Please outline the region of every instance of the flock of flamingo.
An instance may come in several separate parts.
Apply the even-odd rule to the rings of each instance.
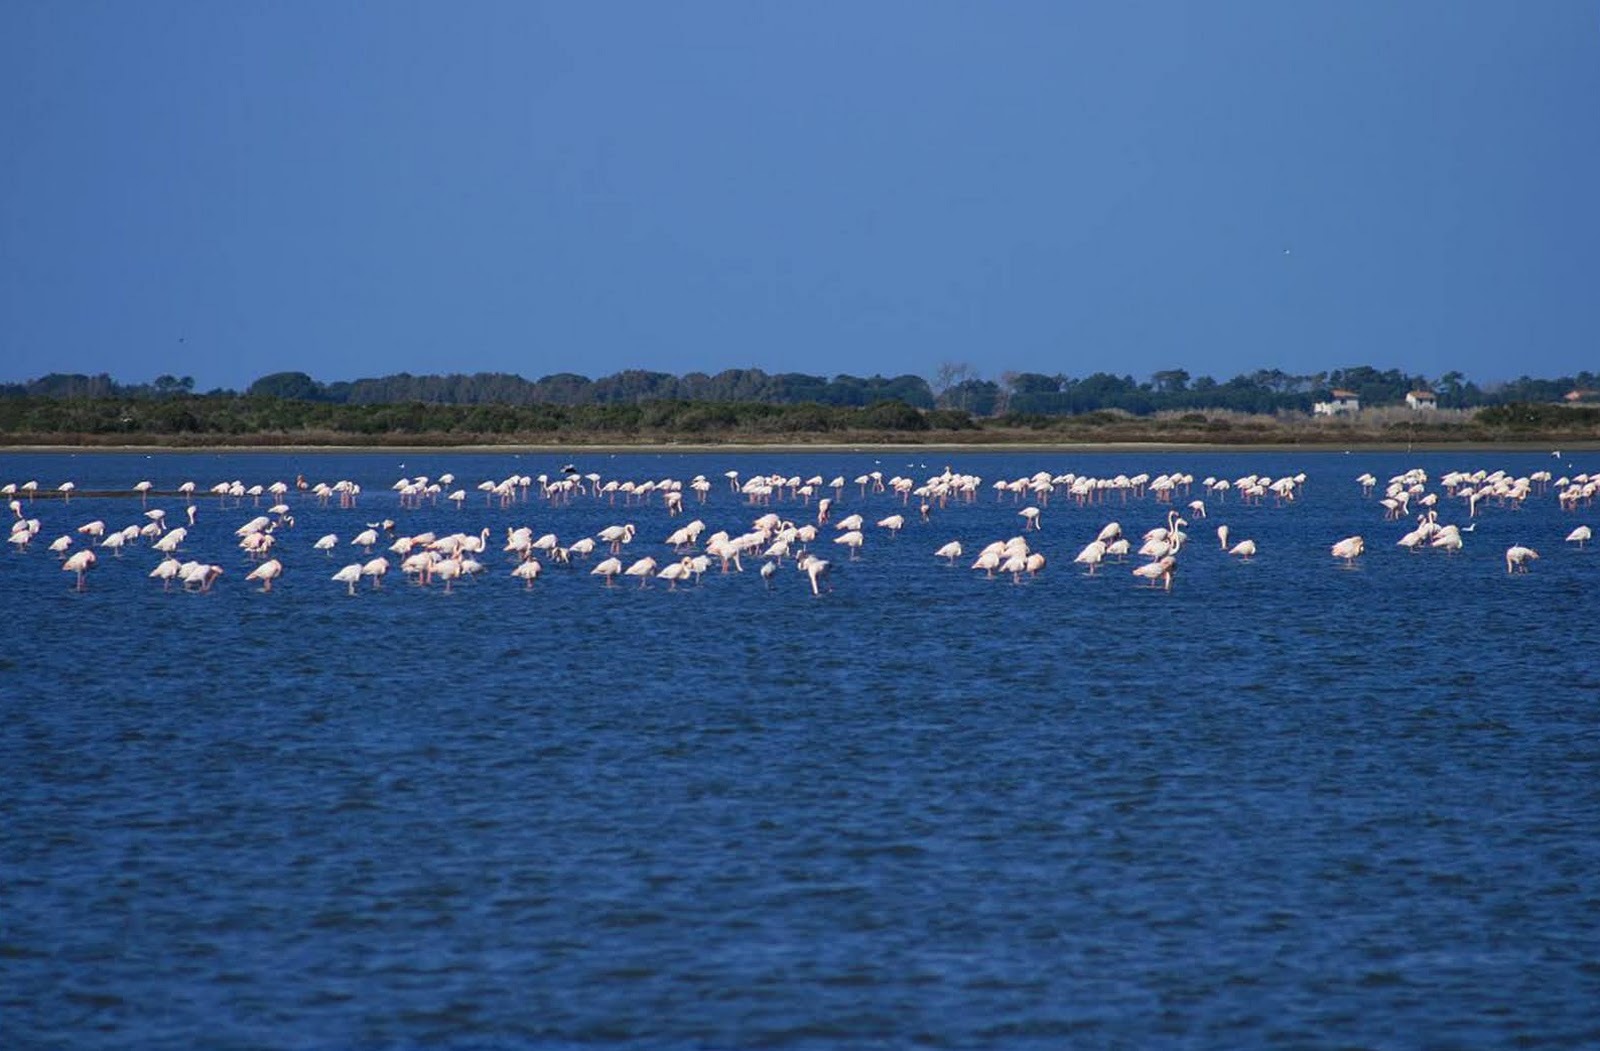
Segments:
[[[686,511],[686,499],[703,506],[721,485],[707,478],[644,480],[609,479],[568,466],[557,477],[516,475],[476,485],[487,507],[513,508],[537,498],[554,514],[579,499],[627,509],[660,503],[670,520],[687,519],[658,542],[668,551],[624,560],[623,551],[640,537],[635,523],[621,522],[563,544],[555,533],[508,525],[503,542],[491,545],[491,531],[401,533],[392,517],[368,523],[347,540],[331,532],[309,544],[310,551],[329,559],[340,549],[358,548],[362,554],[327,577],[354,596],[362,583],[377,591],[392,569],[419,587],[439,582],[448,593],[458,580],[482,576],[493,545],[511,565],[509,575],[531,590],[548,566],[581,567],[613,588],[618,577],[665,581],[669,590],[698,582],[708,571],[743,572],[746,559],[759,563],[758,576],[769,588],[787,559],[804,577],[814,595],[831,589],[830,561],[812,549],[823,541],[843,549],[836,558],[858,561],[872,534],[897,537],[913,513],[923,522],[982,499],[985,490],[1017,506],[1018,534],[982,545],[969,568],[1020,583],[1043,572],[1047,557],[1030,543],[1053,499],[1090,509],[1149,500],[1165,511],[1165,523],[1131,538],[1116,520],[1106,523],[1072,560],[1092,576],[1104,565],[1142,559],[1130,571],[1137,583],[1170,591],[1194,521],[1208,518],[1207,502],[1289,506],[1302,497],[1307,476],[1207,478],[1198,483],[1187,473],[1100,476],[1045,473],[991,481],[946,469],[921,481],[874,471],[853,478],[771,474],[742,479],[738,470],[724,472],[725,488],[755,515],[736,530],[713,530]],[[269,594],[285,571],[284,550],[296,524],[291,499],[354,512],[369,498],[354,481],[310,484],[303,477],[261,485],[222,481],[204,491],[187,481],[167,495],[183,500],[182,524],[173,524],[164,508],[148,507],[154,485],[142,480],[124,494],[140,499],[141,519],[117,530],[98,518],[72,526],[45,545],[83,591],[101,550],[119,559],[125,550],[144,547],[160,559],[147,575],[169,589],[207,593],[227,571],[222,565],[179,557],[200,520],[200,500],[213,495],[220,511],[271,503],[231,531],[250,568],[243,578]],[[1364,496],[1383,509],[1385,521],[1417,522],[1396,543],[1414,554],[1428,548],[1450,554],[1463,550],[1483,508],[1515,508],[1554,489],[1562,512],[1591,508],[1600,489],[1600,474],[1555,478],[1547,470],[1516,477],[1503,471],[1449,472],[1433,482],[1423,470],[1413,469],[1388,479],[1378,498],[1379,479],[1369,473],[1356,478]],[[15,553],[30,551],[44,527],[29,511],[41,496],[56,496],[66,513],[78,488],[70,480],[44,492],[31,481],[0,487],[13,515],[8,544]],[[451,476],[401,478],[391,486],[401,514],[448,502],[460,511],[473,496]],[[848,496],[881,495],[904,508],[869,522],[860,512],[834,517]],[[1254,539],[1234,539],[1226,523],[1214,529],[1222,553],[1246,562],[1259,554]],[[1368,550],[1364,536],[1352,534],[1330,545],[1330,555],[1350,568]],[[1519,542],[1503,553],[1507,573],[1527,573],[1539,552]],[[952,566],[967,556],[962,542],[951,539],[930,554]],[[1582,549],[1593,537],[1589,525],[1577,525],[1564,539]],[[1466,526],[1439,521],[1452,502],[1465,510]]]

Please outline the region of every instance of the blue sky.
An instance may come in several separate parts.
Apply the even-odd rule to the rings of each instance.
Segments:
[[[62,371],[193,375],[201,387],[243,385],[263,373],[294,368],[328,380],[404,371],[612,372],[626,368],[931,374],[945,360],[1001,371],[1233,374],[1267,366],[1298,372],[1356,364],[1493,379],[1600,368],[1600,16],[1588,0],[1130,3],[308,3],[14,3],[0,4],[0,379]]]

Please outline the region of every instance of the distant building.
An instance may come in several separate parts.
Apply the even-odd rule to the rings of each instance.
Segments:
[[[1353,414],[1359,411],[1360,406],[1357,394],[1351,391],[1340,389],[1335,389],[1330,392],[1330,400],[1317,402],[1313,406],[1314,415],[1334,416],[1344,414]]]
[[[1433,410],[1437,408],[1437,401],[1434,393],[1426,390],[1414,390],[1406,394],[1406,403],[1412,410]]]
[[[1576,404],[1600,401],[1600,391],[1581,388],[1577,388],[1570,391],[1563,396],[1563,400],[1569,404]]]

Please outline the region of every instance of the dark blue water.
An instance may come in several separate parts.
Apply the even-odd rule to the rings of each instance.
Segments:
[[[147,548],[101,558],[81,595],[43,544],[95,517],[114,527],[141,521],[137,499],[35,501],[39,543],[0,555],[0,1044],[7,1048],[248,1047],[1567,1047],[1600,1042],[1600,675],[1595,614],[1600,555],[1560,539],[1600,509],[1561,513],[1552,494],[1482,511],[1461,555],[1409,555],[1353,478],[1408,468],[1600,471],[1600,454],[996,454],[860,453],[574,456],[610,479],[710,476],[719,487],[688,515],[737,534],[759,513],[722,485],[723,470],[928,476],[948,464],[987,479],[979,504],[938,510],[891,542],[869,524],[900,505],[847,487],[837,514],[866,513],[868,544],[853,565],[830,543],[834,590],[817,598],[789,565],[766,590],[753,568],[681,590],[605,588],[585,570],[552,567],[528,593],[496,552],[486,577],[446,593],[400,581],[349,597],[312,541],[391,516],[402,533],[530,526],[570,541],[614,522],[640,526],[626,558],[669,555],[659,542],[676,524],[661,507],[526,504],[400,511],[389,485],[403,474],[454,472],[460,484],[557,470],[564,458],[462,455],[0,455],[0,480],[95,487],[353,479],[367,489],[354,511],[293,500],[297,524],[278,543],[287,572],[271,595],[252,589],[231,531],[263,509],[204,498],[188,554],[227,568],[211,594],[162,593]],[[981,544],[1019,532],[1018,505],[997,500],[987,481],[1042,471],[1308,474],[1305,495],[1288,508],[1210,501],[1169,593],[1137,588],[1126,564],[1086,578],[1070,557],[1112,518],[1136,535],[1166,519],[1150,497],[1083,510],[1058,494],[1035,537],[1050,564],[1021,587],[964,568]],[[1219,522],[1261,547],[1254,563],[1228,561],[1212,533]],[[1327,546],[1359,532],[1371,548],[1355,570],[1339,569]],[[1519,540],[1541,551],[1530,575],[1507,577],[1502,552]],[[930,554],[958,537],[969,555],[952,570]],[[1467,524],[1465,507],[1445,501],[1440,519]]]

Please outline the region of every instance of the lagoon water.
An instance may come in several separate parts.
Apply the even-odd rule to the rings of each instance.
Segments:
[[[1462,553],[1408,555],[1354,477],[1406,469],[1600,472],[1600,453],[956,452],[681,454],[0,454],[0,480],[95,489],[352,478],[366,489],[354,511],[299,498],[276,551],[288,569],[271,595],[253,590],[231,531],[264,509],[203,497],[188,554],[227,568],[210,594],[162,593],[147,548],[101,557],[81,595],[44,543],[95,517],[115,528],[142,520],[132,497],[25,503],[44,526],[32,550],[0,555],[0,1045],[9,1048],[1573,1047],[1600,1041],[1600,553],[1560,539],[1600,508],[1562,513],[1549,492],[1516,509],[1484,507]],[[718,485],[688,516],[739,533],[758,513],[725,487],[722,471],[929,476],[947,465],[991,479],[1046,472],[1309,475],[1303,498],[1287,508],[1208,500],[1170,594],[1136,587],[1126,564],[1086,578],[1070,559],[1110,519],[1137,536],[1166,517],[1151,498],[1080,509],[1058,494],[1034,540],[1049,566],[1020,587],[965,568],[978,546],[1019,532],[1018,506],[994,495],[911,522],[897,541],[870,526],[900,504],[846,487],[838,511],[869,518],[860,562],[829,543],[834,590],[815,597],[789,564],[767,590],[753,568],[676,591],[602,586],[583,569],[552,568],[527,592],[496,550],[507,526],[527,524],[570,541],[614,522],[640,526],[629,556],[667,556],[662,505],[486,506],[478,480],[556,472],[566,459],[609,478],[711,477]],[[489,574],[448,594],[399,579],[351,597],[327,578],[354,555],[323,559],[311,541],[389,517],[402,533],[492,530]],[[446,471],[469,489],[467,504],[401,512],[389,487],[397,477]],[[1212,528],[1223,521],[1262,552],[1247,565],[1223,557]],[[1359,532],[1370,550],[1353,571],[1339,568],[1327,546]],[[1501,555],[1519,540],[1541,551],[1529,575],[1507,576]],[[957,569],[931,558],[951,538],[970,552]],[[1465,504],[1444,500],[1440,519],[1466,524]],[[152,500],[181,520],[181,499]]]

